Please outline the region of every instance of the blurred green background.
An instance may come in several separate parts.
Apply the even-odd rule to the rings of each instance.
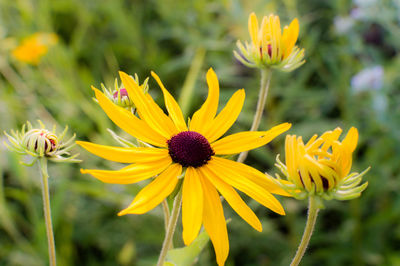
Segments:
[[[340,126],[346,131],[352,126],[359,128],[360,140],[354,157],[353,172],[373,166],[366,176],[369,186],[359,199],[346,202],[331,201],[322,210],[303,265],[400,265],[400,94],[400,56],[400,2],[396,0],[321,1],[317,0],[251,1],[227,0],[216,1],[174,0],[125,1],[87,0],[0,0],[0,132],[18,129],[25,121],[41,119],[50,127],[55,123],[61,128],[68,124],[78,138],[104,144],[117,145],[106,129],[110,128],[124,136],[130,137],[116,128],[94,101],[90,85],[99,86],[101,82],[111,87],[119,70],[135,73],[143,80],[152,70],[156,71],[172,94],[178,99],[182,89],[193,90],[193,98],[183,100],[189,115],[200,106],[206,95],[205,72],[212,66],[221,80],[221,105],[239,88],[245,88],[247,96],[244,109],[231,132],[249,129],[258,94],[259,72],[244,67],[235,60],[232,53],[237,39],[248,40],[247,17],[254,10],[259,17],[272,12],[279,15],[284,26],[295,17],[299,18],[301,28],[298,45],[306,50],[306,64],[291,73],[274,72],[266,112],[260,128],[265,129],[282,122],[294,123],[289,133],[309,137]],[[59,265],[155,265],[164,234],[161,206],[144,215],[116,216],[117,212],[127,206],[145,182],[135,185],[116,185],[104,184],[88,175],[80,175],[79,167],[117,169],[120,165],[100,159],[76,147],[74,152],[81,152],[82,165],[50,164],[52,211]],[[47,265],[47,244],[41,204],[40,180],[37,168],[27,168],[18,163],[20,158],[6,150],[3,144],[5,137],[0,134],[0,265]],[[231,250],[226,265],[288,265],[300,239],[305,224],[306,202],[280,198],[287,212],[286,217],[280,217],[250,199],[245,199],[262,221],[264,232],[257,233],[226,205],[225,212],[226,218],[232,218],[228,226]],[[21,39],[39,31],[59,34],[59,43],[51,49],[38,66],[27,65],[10,56],[10,52]],[[277,153],[284,153],[284,136],[280,136],[269,145],[250,152],[247,163],[262,171],[277,172],[273,165]],[[196,265],[216,265],[213,250],[209,243]],[[150,93],[162,104],[159,87],[150,79]],[[182,245],[180,223],[174,240],[178,247]]]

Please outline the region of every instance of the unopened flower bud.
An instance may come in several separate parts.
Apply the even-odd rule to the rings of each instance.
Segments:
[[[101,84],[102,89],[105,95],[115,104],[131,111],[134,110],[135,106],[127,90],[123,86],[118,84],[118,80],[116,78],[114,85],[114,89],[110,89],[105,87],[104,84]],[[147,93],[149,88],[148,85],[148,78],[146,78],[142,85],[139,86],[143,89],[143,92]],[[139,79],[137,75],[135,73],[135,77],[134,79],[139,85]]]
[[[33,128],[30,122],[23,126],[21,131],[11,131],[11,136],[4,132],[7,137],[10,144],[4,143],[11,150],[21,155],[31,155],[34,159],[29,165],[33,164],[38,158],[45,157],[50,160],[60,162],[79,162],[81,161],[74,158],[78,156],[78,154],[71,156],[68,151],[75,145],[74,142],[75,135],[67,141],[63,143],[63,139],[67,131],[68,127],[59,135],[56,134],[56,128],[54,127],[52,131],[47,130],[41,121],[39,120],[40,128]]]

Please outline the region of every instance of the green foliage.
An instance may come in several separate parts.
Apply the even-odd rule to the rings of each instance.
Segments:
[[[339,126],[346,131],[353,125],[359,129],[360,139],[354,160],[353,170],[360,171],[371,165],[371,170],[365,177],[369,186],[359,199],[346,202],[329,202],[321,212],[308,252],[303,260],[303,265],[399,265],[400,227],[400,144],[400,82],[399,69],[400,31],[398,17],[400,6],[396,1],[364,1],[375,3],[373,7],[363,6],[361,1],[273,0],[269,1],[209,0],[152,0],[146,1],[62,0],[1,0],[0,5],[0,132],[18,128],[27,121],[41,119],[47,124],[68,125],[80,140],[89,140],[96,143],[118,145],[108,132],[107,127],[130,140],[129,136],[117,129],[94,101],[90,84],[99,87],[102,82],[108,87],[112,86],[118,70],[134,73],[143,81],[154,69],[177,100],[185,87],[181,102],[191,101],[185,109],[190,114],[200,106],[206,94],[205,72],[212,66],[221,80],[221,102],[225,103],[236,89],[246,88],[246,103],[238,121],[230,132],[249,129],[257,98],[259,75],[236,62],[232,53],[237,39],[248,40],[247,17],[252,10],[259,16],[275,12],[286,26],[295,16],[300,20],[300,36],[298,44],[306,50],[306,63],[293,73],[273,73],[266,114],[260,128],[265,129],[282,122],[293,122],[290,133],[308,137]],[[164,232],[161,206],[145,215],[117,216],[118,211],[127,206],[145,182],[134,185],[110,185],[80,174],[78,165],[59,165],[49,164],[53,220],[59,265],[154,265],[161,246]],[[2,143],[6,139],[0,134],[0,265],[47,265],[47,246],[41,201],[39,173],[34,169],[19,165],[17,157],[6,150]],[[287,215],[279,217],[244,196],[263,223],[263,232],[259,233],[252,229],[224,203],[226,219],[233,218],[228,227],[231,251],[226,265],[287,265],[294,253],[304,227],[306,202],[280,198]],[[31,66],[16,61],[9,53],[20,39],[37,31],[54,32],[60,36],[60,42],[51,49],[38,66]],[[263,171],[274,173],[273,164],[277,153],[284,154],[282,135],[267,146],[250,152],[247,163]],[[378,89],[353,90],[351,83],[352,77],[365,68],[376,65],[384,67],[383,85]],[[120,165],[104,161],[80,149],[83,168],[119,169]],[[198,265],[215,265],[214,253],[210,245],[200,255]],[[150,79],[150,93],[162,104],[160,91],[154,81]],[[353,25],[340,33],[340,18],[349,18]],[[175,238],[175,247],[183,246],[179,232]],[[362,10],[362,18],[350,18]]]

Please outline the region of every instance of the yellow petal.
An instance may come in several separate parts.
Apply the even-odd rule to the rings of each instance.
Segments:
[[[246,204],[241,198],[234,188],[223,181],[212,172],[206,168],[202,167],[199,169],[203,176],[209,180],[217,189],[230,205],[248,224],[258,231],[262,232],[262,227],[260,221],[254,213]]]
[[[258,25],[258,21],[256,16],[254,12],[252,12],[249,17],[248,24],[249,31],[252,42],[254,46],[258,47],[259,45],[259,40],[258,36],[259,32]]]
[[[219,266],[223,266],[227,258],[229,251],[229,243],[228,236],[225,219],[221,202],[217,191],[208,180],[204,178],[200,178],[204,194],[203,224],[206,231],[210,237],[216,254],[217,263]]]
[[[176,126],[179,131],[187,131],[187,127],[181,110],[179,106],[175,100],[172,96],[165,88],[163,84],[157,74],[152,71],[151,74],[153,77],[157,82],[162,90],[164,96],[164,100],[169,114]]]
[[[285,156],[287,169],[289,176],[290,179],[295,183],[298,188],[301,188],[305,186],[303,184],[298,173],[298,168],[297,170],[298,165],[296,159],[297,155],[298,157],[298,151],[297,153],[298,148],[297,139],[295,135],[288,135],[286,136],[285,145]]]
[[[203,210],[203,192],[201,183],[199,175],[196,169],[192,167],[188,167],[184,178],[182,192],[182,212],[183,238],[185,245],[189,245],[197,236],[200,230],[202,222]]]
[[[139,85],[135,82],[133,78],[125,73],[120,71],[120,76],[123,83],[126,89],[131,96],[132,94],[132,100],[141,116],[146,122],[152,128],[167,139],[170,139],[173,135],[179,133],[172,121],[154,101],[149,94],[145,95]]]
[[[167,147],[167,139],[155,131],[151,128],[143,121],[132,114],[128,114],[125,110],[119,107],[114,104],[101,92],[97,88],[92,87],[95,93],[96,98],[101,107],[110,119],[123,130],[135,137],[145,142],[158,146],[163,147]]]
[[[108,170],[86,169],[81,169],[81,173],[86,174],[86,173],[90,174],[101,181],[106,183],[121,184],[129,184],[138,182],[149,178],[154,176],[158,174],[168,167],[172,162],[169,156],[168,157],[152,162],[145,163],[133,164],[120,170],[114,171]]]
[[[207,99],[199,110],[195,112],[191,120],[190,125],[190,130],[198,132],[203,135],[205,134],[204,130],[205,126],[213,120],[216,114],[218,108],[219,94],[219,86],[218,79],[215,73],[211,67],[208,71],[206,76],[209,90]]]
[[[244,88],[236,92],[230,99],[226,105],[222,110],[216,117],[207,127],[208,128],[206,131],[205,136],[210,143],[221,137],[233,124],[236,120],[240,113],[243,106],[244,101],[245,97],[245,93]]]
[[[157,177],[149,184],[141,190],[130,205],[125,209],[118,213],[119,216],[127,214],[142,214],[147,212],[151,210],[161,203],[164,199],[172,193],[178,181],[178,177],[181,173],[182,169],[181,165],[177,164],[172,164],[161,174]]]
[[[219,140],[211,144],[211,145],[216,155],[229,154],[233,154],[257,148],[264,145],[268,143],[277,136],[286,131],[291,127],[291,123],[283,123],[267,131],[252,131],[242,132],[230,135]]]
[[[163,158],[169,156],[167,149],[140,147],[124,148],[126,147],[115,147],[96,144],[88,142],[80,141],[76,141],[76,143],[84,148],[88,151],[98,156],[107,160],[123,163],[130,163],[149,162],[158,160]]]
[[[245,164],[230,160],[224,158],[214,157],[214,160],[219,164],[225,167],[229,168],[234,171],[244,179],[246,179],[258,185],[271,193],[286,196],[292,196],[276,184],[271,180],[272,177],[267,178],[266,174],[261,172],[256,169]],[[281,183],[289,184],[289,182],[285,182],[284,180],[280,180]]]
[[[284,58],[286,58],[290,55],[295,44],[298,38],[299,32],[299,23],[297,18],[295,18],[291,23],[288,28],[285,29],[283,34],[283,38],[285,42],[284,47],[285,45]]]
[[[352,153],[355,149],[357,145],[358,141],[358,130],[354,127],[352,127],[348,132],[346,136],[342,142],[343,145],[345,145],[345,149],[346,149]]]
[[[252,182],[239,174],[234,170],[219,163],[221,158],[213,157],[206,165],[202,166],[210,170],[225,182],[239,190],[243,192],[258,202],[266,207],[279,214],[283,215],[285,214],[284,210],[282,206],[276,198],[269,192],[253,182]]]

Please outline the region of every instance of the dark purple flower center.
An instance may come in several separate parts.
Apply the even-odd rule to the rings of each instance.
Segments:
[[[185,167],[191,166],[194,167],[199,167],[207,163],[211,158],[215,154],[210,145],[207,139],[202,135],[196,132],[192,131],[183,131],[173,137],[167,141],[168,145],[169,153],[173,161],[180,164]]]
[[[119,90],[121,98],[124,96],[128,96],[128,93],[126,89],[124,88],[122,88]],[[115,91],[113,95],[114,100],[115,99],[118,98],[118,91]]]

